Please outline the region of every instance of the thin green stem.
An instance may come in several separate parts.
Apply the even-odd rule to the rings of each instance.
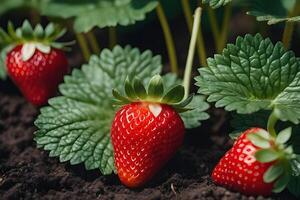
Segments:
[[[87,61],[88,61],[90,57],[91,53],[90,51],[87,43],[83,33],[76,33],[76,37],[82,52],[83,56],[86,62]]]
[[[207,57],[205,45],[202,29],[202,25],[200,23],[199,30],[199,36],[197,40],[197,44],[199,44],[200,48],[199,46],[200,56],[201,54],[200,59],[201,59],[200,62],[201,66],[207,66]]]
[[[205,66],[207,65],[206,60],[206,51],[203,36],[201,29],[200,27],[199,35],[197,38],[197,50],[199,59],[199,63],[203,66]],[[192,28],[193,18],[191,8],[189,2],[189,0],[181,0],[182,5],[186,21],[190,34],[192,33]]]
[[[291,21],[287,21],[285,24],[285,27],[283,33],[282,40],[283,44],[287,50],[288,49],[289,49],[292,38],[295,23]],[[288,17],[292,17],[298,15],[298,14],[300,10],[300,2],[298,1],[297,1],[293,9],[288,13]]]
[[[285,24],[285,26],[282,39],[283,44],[286,49],[289,49],[291,40],[292,39],[292,35],[294,30],[294,22],[290,22],[288,20]]]
[[[218,43],[217,52],[217,53],[221,53],[225,46],[227,42],[228,38],[229,28],[230,20],[232,12],[232,8],[231,3],[230,3],[226,5],[224,9],[224,13],[222,25],[222,29],[220,39]]]
[[[270,114],[267,125],[267,129],[271,136],[275,137],[277,136],[275,128],[276,124],[278,120],[278,119],[275,114],[274,111]]]
[[[188,28],[190,33],[191,33],[192,29],[192,25],[193,21],[192,16],[191,8],[189,4],[189,0],[181,0],[181,2],[184,14]]]
[[[201,21],[202,9],[201,7],[198,7],[195,12],[194,19],[193,28],[191,38],[188,55],[185,68],[183,83],[183,85],[185,89],[185,98],[187,98],[189,94],[191,78],[192,74],[192,68],[194,57],[196,45],[197,38]]]
[[[93,53],[98,54],[100,53],[100,48],[96,37],[92,30],[90,31],[86,34],[86,36],[88,41],[92,50],[93,50]]]
[[[178,74],[178,66],[176,53],[174,41],[170,30],[170,26],[169,25],[165,14],[161,4],[158,1],[158,5],[156,8],[156,12],[158,16],[161,26],[163,31],[166,44],[167,48],[172,72]]]
[[[112,49],[117,43],[117,31],[116,27],[109,27],[108,31],[109,33],[109,48]]]
[[[216,48],[218,48],[219,41],[220,37],[220,31],[219,29],[217,20],[215,10],[211,8],[209,6],[207,7],[209,20],[213,36]]]

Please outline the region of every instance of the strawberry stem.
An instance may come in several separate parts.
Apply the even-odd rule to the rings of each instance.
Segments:
[[[156,12],[160,22],[163,32],[164,35],[167,48],[170,62],[171,68],[172,73],[174,73],[178,75],[178,66],[176,53],[174,41],[171,32],[170,27],[165,14],[162,6],[160,2],[158,2],[158,6],[156,8]]]
[[[283,45],[284,45],[286,49],[289,49],[292,38],[292,37],[294,31],[295,23],[292,21],[287,21],[285,24],[285,26],[282,38]],[[300,3],[298,2],[296,2],[293,9],[288,12],[288,17],[292,17],[297,16],[300,10]]]
[[[217,19],[216,14],[214,9],[212,9],[209,5],[207,8],[208,12],[208,16],[211,28],[211,29],[213,36],[215,44],[215,46],[217,50],[218,51],[219,39],[220,37],[221,39],[221,36],[219,28]],[[221,53],[219,52],[217,52],[217,53]]]
[[[278,120],[278,119],[275,114],[274,111],[270,114],[267,125],[267,129],[271,136],[275,137],[277,136],[275,128],[276,124]]]
[[[113,49],[113,48],[117,43],[117,31],[116,27],[110,27],[108,28],[109,40],[109,48],[112,49]]]
[[[229,31],[228,32],[230,21],[230,20],[232,12],[232,8],[231,3],[230,3],[225,6],[225,7],[222,25],[222,28],[218,44],[217,51],[219,53],[221,53],[225,46],[227,42]]]
[[[188,55],[185,68],[183,83],[183,85],[185,89],[185,94],[184,99],[188,97],[190,88],[190,85],[192,73],[192,66],[194,58],[195,50],[197,39],[198,34],[201,21],[202,8],[200,7],[198,7],[195,12],[193,27],[191,38]]]
[[[93,53],[98,54],[100,53],[100,48],[96,37],[93,31],[92,30],[87,33],[86,34],[87,39],[93,51]]]
[[[199,35],[197,38],[197,50],[199,59],[199,63],[203,66],[207,66],[206,59],[206,51],[203,36],[203,34],[201,30],[201,24],[200,27]],[[190,4],[189,1],[191,0],[181,0],[181,5],[182,3],[183,10],[186,20],[186,21],[190,35],[192,32],[193,22],[193,18]]]
[[[88,61],[91,55],[89,48],[84,35],[81,33],[76,33],[76,37],[82,52],[83,56],[86,62],[87,61]]]

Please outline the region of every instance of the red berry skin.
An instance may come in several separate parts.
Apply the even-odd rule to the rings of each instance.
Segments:
[[[122,107],[116,114],[112,126],[111,135],[114,152],[115,165],[120,179],[123,184],[129,187],[138,187],[143,185],[153,177],[174,154],[182,144],[184,136],[184,123],[178,114],[171,106],[165,105],[159,105],[163,108],[157,117],[149,110],[148,103],[132,103]]]
[[[28,101],[37,106],[43,105],[47,103],[48,99],[56,94],[58,85],[63,79],[63,77],[69,70],[68,62],[66,57],[63,51],[58,49],[52,48],[49,54],[46,54],[36,49],[34,54],[28,61],[23,61],[21,54],[22,45],[18,45],[7,54],[6,60],[6,64],[8,73],[17,86]]]
[[[213,181],[217,184],[227,188],[233,190],[243,193],[247,195],[255,195],[253,196],[262,195],[267,196],[272,193],[273,183],[264,183],[263,179],[263,175],[274,162],[265,163],[261,163],[255,159],[254,155],[256,151],[260,149],[247,139],[247,135],[251,133],[255,133],[263,129],[257,128],[251,128],[244,132],[238,139],[233,146],[225,155],[219,162],[213,171],[212,176]]]

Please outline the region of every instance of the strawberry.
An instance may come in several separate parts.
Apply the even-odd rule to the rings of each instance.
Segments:
[[[119,178],[123,184],[129,187],[138,187],[144,184],[152,178],[174,154],[182,144],[184,136],[184,124],[178,112],[188,110],[183,107],[191,101],[192,97],[187,98],[186,100],[180,103],[184,95],[184,89],[181,85],[176,86],[164,95],[163,83],[160,76],[156,75],[150,81],[149,86],[147,91],[139,80],[135,79],[133,85],[127,80],[125,84],[125,91],[128,97],[121,96],[115,89],[113,92],[114,96],[118,99],[117,104],[125,104],[116,114],[112,124],[111,132],[111,136],[114,152],[114,156],[115,164]]]
[[[63,80],[63,76],[68,72],[69,68],[67,59],[63,51],[61,50],[64,46],[64,44],[55,42],[54,41],[63,34],[65,30],[60,29],[52,24],[49,24],[44,30],[41,25],[37,25],[34,30],[31,26],[28,21],[25,21],[22,26],[15,31],[11,23],[8,28],[10,34],[6,34],[2,29],[0,36],[0,43],[4,46],[10,45],[9,49],[12,49],[6,53],[6,65],[7,71],[10,77],[18,87],[28,101],[35,105],[41,105],[46,104],[48,99],[56,94],[58,84]]]
[[[291,171],[290,161],[293,160],[294,156],[291,146],[286,148],[284,144],[289,138],[291,134],[291,128],[286,129],[279,133],[278,137],[273,137],[266,131],[260,128],[251,128],[243,133],[235,142],[233,146],[219,162],[212,172],[212,179],[217,184],[233,190],[241,192],[248,195],[269,195],[273,192],[281,192],[288,183]]]

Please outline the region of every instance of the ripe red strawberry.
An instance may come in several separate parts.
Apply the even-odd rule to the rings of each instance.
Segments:
[[[141,185],[148,181],[170,158],[177,150],[183,142],[184,130],[184,124],[177,112],[171,107],[167,105],[154,105],[157,106],[161,106],[161,113],[157,116],[154,115],[149,108],[153,104],[145,103],[131,103],[121,108],[117,113],[114,119],[111,132],[112,141],[115,153],[115,163],[119,177],[124,184],[130,187],[136,187]]]
[[[129,187],[137,187],[143,185],[153,177],[174,154],[183,142],[184,134],[184,123],[175,109],[179,109],[183,104],[178,104],[182,99],[184,94],[184,90],[182,86],[177,86],[177,88],[163,96],[162,81],[161,77],[157,75],[152,78],[147,92],[144,87],[139,81],[135,80],[133,87],[127,80],[125,90],[128,97],[123,97],[114,90],[114,95],[118,100],[119,104],[126,103],[116,114],[112,125],[111,136],[114,152],[115,165],[120,179],[123,184]],[[188,98],[184,104],[190,103],[191,98]],[[178,95],[173,93],[178,91]],[[178,97],[174,99],[175,95]]]
[[[23,45],[18,45],[12,50],[7,54],[6,61],[7,70],[11,78],[19,88],[28,101],[35,105],[41,105],[45,104],[50,97],[54,96],[57,91],[57,87],[59,83],[63,80],[63,76],[68,72],[68,63],[65,55],[63,51],[59,49],[52,48],[50,52],[46,54],[37,49],[36,49],[34,54],[28,61],[23,61],[21,49],[22,49]]]
[[[233,146],[219,162],[213,171],[212,176],[213,181],[217,184],[233,190],[241,192],[248,195],[269,195],[273,192],[278,192],[282,191],[288,182],[290,174],[290,169],[286,161],[289,161],[293,156],[291,149],[284,148],[283,143],[287,141],[290,136],[285,137],[284,141],[279,141],[275,138],[270,136],[268,132],[260,128],[251,128],[243,133],[236,141]],[[285,130],[280,134],[286,134],[290,130]]]
[[[60,29],[52,24],[49,24],[44,30],[41,25],[37,25],[34,30],[32,28],[28,21],[25,21],[22,27],[15,31],[13,26],[9,23],[9,34],[6,34],[2,29],[0,32],[0,42],[1,46],[9,46],[10,51],[7,52],[6,57],[6,65],[7,71],[10,77],[15,83],[28,101],[35,105],[41,105],[46,104],[48,99],[56,94],[58,84],[63,80],[63,76],[68,72],[69,68],[66,56],[62,50],[64,44],[55,42],[56,39],[63,35],[64,30]]]

